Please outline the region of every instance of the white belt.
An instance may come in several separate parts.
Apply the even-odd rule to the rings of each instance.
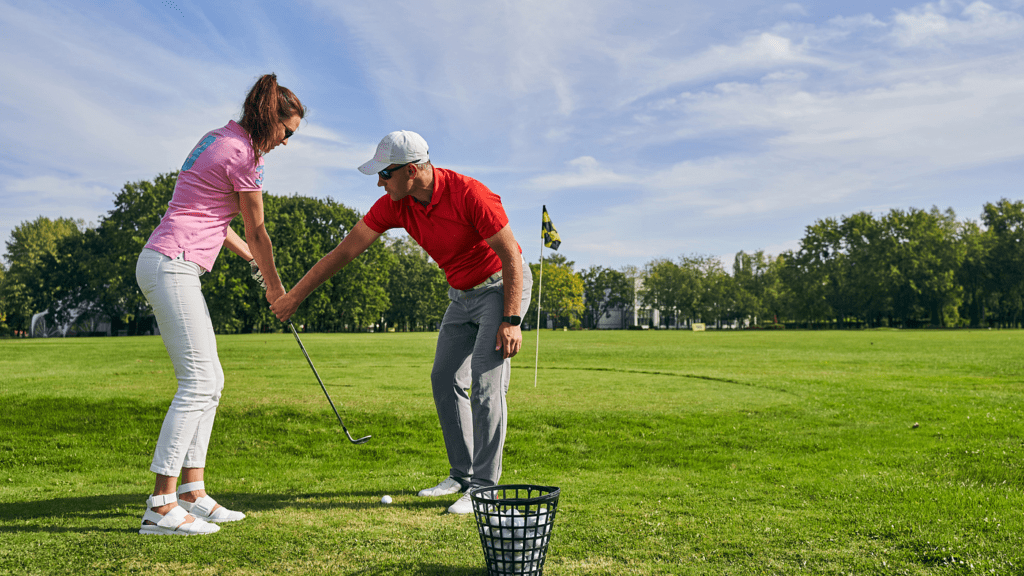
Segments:
[[[466,291],[470,291],[478,289],[498,281],[498,280],[502,279],[502,270],[500,270],[493,274],[479,284]],[[527,265],[525,261],[525,257],[521,256],[522,262],[524,266]]]

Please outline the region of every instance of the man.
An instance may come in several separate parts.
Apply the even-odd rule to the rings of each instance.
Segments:
[[[441,324],[431,377],[435,406],[439,417],[450,466],[449,476],[436,486],[419,491],[419,496],[440,496],[466,492],[447,510],[458,515],[473,512],[468,489],[496,485],[501,475],[507,413],[505,401],[510,375],[510,360],[522,348],[521,319],[531,299],[532,274],[513,235],[499,197],[475,179],[431,165],[425,139],[412,131],[393,131],[379,143],[374,158],[358,168],[361,173],[378,176],[378,184],[386,192],[337,247],[317,263],[291,291],[270,306],[279,319],[285,322],[310,293],[369,247],[386,230],[403,227],[446,273],[450,302]]]

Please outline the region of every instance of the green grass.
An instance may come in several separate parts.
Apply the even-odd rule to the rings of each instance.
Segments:
[[[559,485],[562,493],[545,575],[699,574],[1024,574],[1024,423],[1020,393],[1024,376],[1024,331],[692,332],[546,332],[541,333],[539,384],[533,387],[536,332],[526,332],[524,351],[515,359],[509,402],[510,424],[502,482]],[[136,530],[154,477],[147,470],[162,418],[177,384],[159,337],[0,341],[0,574],[263,574],[483,575],[483,556],[473,519],[444,513],[454,497],[419,499],[414,492],[439,481],[448,469],[428,383],[435,334],[306,335],[303,340],[353,436],[374,435],[368,445],[354,446],[346,440],[291,334],[224,336],[218,342],[227,380],[207,469],[207,488],[222,502],[250,516],[208,538],[139,537]],[[391,507],[377,504],[383,493],[395,497]]]

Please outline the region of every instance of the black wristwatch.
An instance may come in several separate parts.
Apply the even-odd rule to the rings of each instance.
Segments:
[[[502,321],[510,324],[513,326],[519,326],[522,320],[520,316],[503,316]]]

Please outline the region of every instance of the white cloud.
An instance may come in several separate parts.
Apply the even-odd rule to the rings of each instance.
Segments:
[[[19,145],[0,158],[0,187],[7,219],[32,217],[66,203],[70,216],[95,219],[121,184],[176,168],[201,134],[236,115],[246,87],[271,65],[319,114],[312,115],[291,143],[268,157],[266,188],[275,194],[329,195],[357,209],[367,209],[380,192],[353,168],[368,159],[382,134],[401,127],[424,133],[439,164],[476,175],[503,197],[518,235],[532,240],[540,204],[547,204],[571,251],[608,264],[695,252],[722,254],[768,246],[789,246],[815,218],[876,206],[945,201],[934,189],[960,190],[960,203],[988,166],[1001,166],[1001,177],[987,176],[994,190],[1016,190],[1021,156],[1024,4],[1016,0],[848,5],[800,1],[769,6],[754,0],[710,4],[687,0],[635,4],[600,0],[527,0],[511,3],[428,0],[422,3],[308,0],[292,16],[302,29],[283,30],[278,18],[258,23],[276,8],[262,2],[196,8],[191,29],[154,15],[150,4],[121,2],[115,15],[107,5],[88,0],[84,8],[42,0],[29,4],[0,0],[0,76],[0,136]],[[38,203],[14,214],[10,197]],[[256,31],[241,45],[233,28],[251,28]],[[307,99],[303,87],[335,86]],[[297,36],[317,37],[316,44],[298,44]],[[317,63],[291,74],[296,61]],[[226,21],[236,11],[243,21]]]
[[[963,8],[958,17],[948,15],[954,11],[956,4],[944,0],[938,3],[928,3],[909,11],[898,12],[894,18],[893,35],[897,43],[903,46],[910,46],[944,44],[975,44],[1021,37],[1024,32],[1024,17],[1017,13],[1000,10],[984,2],[976,1]]]
[[[247,89],[266,68],[264,62],[235,62],[239,47],[224,39],[203,13],[189,14],[195,31],[133,13],[138,8],[126,3],[115,19],[107,7],[78,11],[68,5],[37,2],[29,7],[0,0],[0,52],[0,74],[5,80],[0,96],[0,137],[18,144],[0,158],[0,194],[5,204],[0,233],[4,236],[18,223],[44,215],[62,215],[94,221],[110,207],[115,194],[125,182],[146,179],[179,168],[186,155],[204,133],[237,118]],[[267,157],[267,189],[279,193],[318,194],[326,190],[345,195],[348,176],[337,171],[355,167],[374,152],[369,142],[357,142],[313,121],[302,125],[302,136]],[[272,26],[260,32],[261,42],[280,47],[281,40]],[[363,190],[373,186],[360,182]]]
[[[788,3],[781,6],[781,11],[785,14],[791,14],[801,16],[807,16],[808,14],[807,10],[799,3]]]
[[[700,82],[725,76],[787,68],[799,65],[810,66],[823,66],[825,61],[807,54],[804,47],[795,44],[788,38],[767,32],[746,37],[741,43],[733,45],[716,45],[692,56],[668,59],[650,57],[646,59],[646,66],[637,66],[634,75],[626,85],[626,101],[633,102],[676,85]]]
[[[549,190],[586,187],[595,188],[604,188],[634,182],[633,178],[619,174],[602,166],[595,158],[587,156],[574,159],[566,163],[570,170],[560,173],[543,175],[530,180],[529,185],[540,190]]]
[[[64,178],[50,175],[16,179],[0,178],[0,190],[4,191],[4,209],[0,218],[0,229],[11,230],[23,222],[33,220],[40,216],[44,216],[53,219],[64,217],[83,220],[88,224],[98,222],[108,209],[107,203],[99,203],[95,199],[109,197],[112,191],[101,183],[84,181],[78,178]]]

